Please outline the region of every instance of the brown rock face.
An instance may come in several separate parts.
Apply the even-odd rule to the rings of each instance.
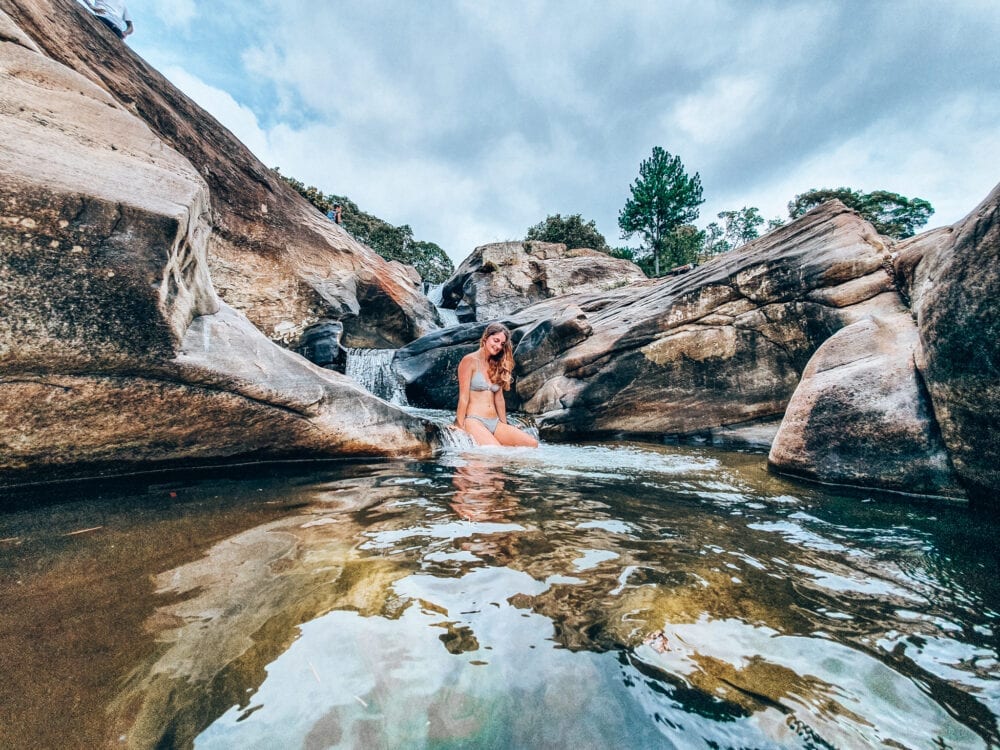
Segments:
[[[29,39],[48,56],[90,79],[148,125],[161,140],[187,158],[208,184],[214,224],[208,263],[221,298],[239,310],[272,339],[287,344],[296,340],[305,328],[322,318],[343,320],[347,345],[361,347],[397,347],[440,326],[435,310],[400,269],[391,266],[313,208],[248,151],[234,136],[125,46],[74,0],[0,0],[0,10],[9,16],[0,27],[0,39]]]
[[[915,360],[932,399],[934,410],[956,471],[972,499],[995,508],[1000,507],[1000,345],[1000,316],[997,312],[1000,295],[1000,185],[971,214],[951,227],[921,235],[901,245],[896,267],[920,332]]]
[[[963,496],[953,471],[913,358],[918,338],[910,313],[901,307],[898,313],[861,320],[838,331],[814,353],[791,399],[769,455],[769,464],[780,471],[826,482],[879,487],[913,493]]]
[[[499,319],[541,300],[570,293],[599,293],[647,278],[640,269],[631,262],[589,249],[569,249],[563,244],[529,241],[496,243],[478,247],[460,266],[442,289],[443,307],[458,310],[460,320],[481,322]]]
[[[516,396],[547,436],[612,436],[622,434],[660,438],[666,435],[730,434],[729,427],[780,418],[812,354],[833,332],[870,314],[897,313],[903,308],[886,267],[889,257],[884,242],[867,222],[838,202],[832,202],[744,248],[680,276],[640,282],[595,293],[571,294],[542,301],[506,318],[514,332],[517,366]],[[463,353],[474,346],[479,325],[434,333],[401,349],[396,358],[410,395],[424,405],[454,408],[454,365]]]
[[[593,334],[524,375],[516,386],[527,411],[537,414],[544,434],[627,434],[651,436],[700,434],[725,426],[781,416],[812,353],[835,331],[871,312],[899,307],[898,297],[884,268],[885,246],[869,224],[837,202],[832,202],[741,250],[719,258],[684,275],[619,289],[601,308],[579,300]],[[537,307],[537,317],[547,315],[544,302]],[[520,313],[531,318],[535,307]]]
[[[95,84],[17,39],[0,44],[0,485],[100,472],[231,459],[427,452],[426,426],[363,391],[352,381],[317,367],[271,343],[243,316],[217,299],[205,257],[211,231],[208,188],[192,165]],[[10,39],[10,20],[0,12],[0,39]]]

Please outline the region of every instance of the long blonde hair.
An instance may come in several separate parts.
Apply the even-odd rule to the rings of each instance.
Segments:
[[[490,381],[499,384],[504,391],[510,390],[512,383],[512,375],[514,367],[513,349],[511,341],[511,333],[503,324],[494,322],[487,325],[479,341],[480,350],[484,352],[486,339],[497,333],[501,332],[505,334],[505,339],[502,349],[495,357],[487,355],[486,359],[487,373]]]

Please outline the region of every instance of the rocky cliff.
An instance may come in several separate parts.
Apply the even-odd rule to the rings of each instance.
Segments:
[[[217,240],[212,192],[199,170],[100,85],[47,55],[44,47],[0,9],[0,484],[158,466],[232,460],[356,454],[379,455],[429,451],[426,425],[370,396],[352,381],[315,366],[272,343],[240,313],[219,299],[212,282],[209,255],[230,241]],[[76,29],[74,39],[99,40],[106,30]],[[57,12],[75,15],[75,3]]]
[[[324,318],[344,321],[347,346],[396,347],[439,326],[436,312],[410,280],[313,208],[258,159],[242,143],[119,40],[74,0],[0,0],[0,8],[8,17],[9,35],[30,39],[44,55],[79,73],[101,88],[128,111],[143,121],[163,143],[187,158],[208,185],[213,227],[209,265],[220,298],[245,314],[264,334],[289,344],[310,324]]]
[[[896,265],[901,290],[908,300],[920,335],[913,356],[928,390],[941,431],[957,473],[973,498],[1000,508],[1000,311],[1000,184],[966,218],[950,227],[920,235],[900,245]]]

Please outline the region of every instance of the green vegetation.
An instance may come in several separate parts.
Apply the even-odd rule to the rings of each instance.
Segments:
[[[527,231],[526,239],[550,242],[563,243],[569,248],[589,248],[610,254],[611,250],[605,238],[597,229],[594,220],[584,222],[580,214],[571,215],[564,218],[559,214],[547,216],[545,220],[531,227]]]
[[[680,159],[659,147],[654,147],[651,158],[641,161],[639,177],[630,187],[631,196],[619,214],[618,222],[624,240],[636,234],[641,236],[652,259],[653,276],[660,276],[661,260],[666,269],[692,262],[697,255],[697,249],[691,257],[690,250],[697,231],[681,230],[698,218],[698,206],[704,202],[699,173],[688,176]]]
[[[898,194],[881,190],[865,193],[844,187],[833,189],[814,189],[796,196],[788,205],[789,215],[794,219],[801,216],[811,209],[829,200],[838,199],[850,208],[854,209],[873,225],[879,233],[898,239],[903,239],[912,236],[927,223],[934,210],[929,202],[920,198],[910,199]]]
[[[717,217],[723,221],[722,225],[712,221],[705,230],[702,257],[712,257],[735,249],[755,239],[760,235],[759,228],[766,223],[757,207],[745,207],[741,209],[718,212]]]
[[[371,214],[365,212],[345,196],[325,194],[314,186],[306,186],[301,181],[280,174],[280,169],[273,168],[279,176],[324,214],[331,210],[336,203],[342,206],[342,226],[354,237],[371,248],[386,260],[394,260],[414,266],[425,282],[436,284],[445,282],[454,271],[453,264],[441,247],[432,242],[414,240],[410,225],[395,226]]]

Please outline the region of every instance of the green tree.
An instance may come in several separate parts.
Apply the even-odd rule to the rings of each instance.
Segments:
[[[616,258],[628,260],[635,263],[638,256],[637,249],[626,246],[620,246],[618,247],[614,247],[609,250],[609,255]]]
[[[680,157],[672,155],[660,147],[653,147],[651,158],[641,161],[639,176],[630,187],[631,196],[619,214],[618,220],[623,240],[639,233],[652,254],[654,275],[659,277],[661,257],[669,267],[683,264],[690,261],[667,255],[668,245],[672,254],[687,246],[676,237],[669,239],[678,227],[692,223],[698,216],[698,206],[704,202],[699,173],[688,177]]]
[[[570,215],[564,218],[559,214],[547,216],[545,220],[530,227],[527,231],[526,239],[561,243],[566,244],[568,248],[588,248],[610,253],[610,248],[605,238],[598,230],[593,220],[585,222],[580,214]]]
[[[714,256],[728,252],[733,248],[725,238],[725,229],[716,222],[709,223],[704,232],[704,240],[700,257],[706,260]]]
[[[665,270],[677,266],[697,263],[699,255],[704,243],[705,233],[691,224],[684,224],[674,228],[663,240],[663,257],[669,261]]]
[[[325,194],[314,186],[306,186],[301,181],[280,174],[280,169],[273,168],[280,177],[324,214],[331,210],[336,203],[342,205],[342,225],[351,235],[368,246],[386,260],[395,260],[414,266],[425,282],[435,284],[445,282],[455,270],[445,251],[435,243],[414,240],[412,229],[407,225],[396,226],[362,210],[349,198],[332,194]]]
[[[759,229],[765,222],[757,207],[744,207],[739,210],[722,211],[716,216],[724,221],[723,233],[726,241],[731,249],[736,249],[759,236]]]
[[[869,193],[842,187],[834,189],[814,189],[798,195],[788,204],[789,216],[794,219],[801,216],[811,209],[829,200],[838,199],[871,223],[879,233],[898,239],[902,239],[913,236],[917,230],[924,226],[934,212],[932,205],[926,200],[919,198],[911,199],[896,193],[880,190]]]

